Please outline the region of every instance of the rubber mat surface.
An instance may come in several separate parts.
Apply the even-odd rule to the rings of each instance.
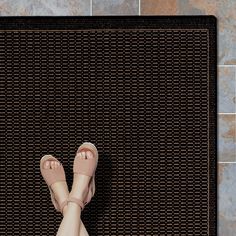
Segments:
[[[97,146],[99,153],[99,160],[96,176],[96,193],[90,204],[83,210],[82,219],[88,230],[90,235],[132,236],[197,235],[201,236],[216,235],[216,86],[216,19],[211,16],[162,17],[152,16],[99,16],[95,17],[0,17],[0,24],[0,235],[55,235],[62,217],[52,206],[48,188],[40,174],[39,163],[41,157],[46,154],[53,154],[63,163],[70,188],[73,180],[72,166],[76,150],[85,141],[90,141]]]

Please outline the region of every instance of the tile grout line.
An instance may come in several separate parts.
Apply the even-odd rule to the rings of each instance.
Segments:
[[[218,164],[223,164],[227,163],[232,164],[236,164],[236,160],[235,162],[223,162],[219,161]]]
[[[141,3],[141,0],[139,0],[139,17],[141,14],[141,5],[140,7]]]
[[[223,65],[219,64],[216,66],[223,67],[236,67],[236,65]]]
[[[236,164],[236,161],[232,161],[234,162],[230,161],[226,162],[222,161],[218,161],[218,164]],[[235,83],[236,81],[236,67],[234,66],[224,66],[227,67],[235,68],[234,71]],[[220,115],[236,115],[236,113],[217,113]],[[235,88],[235,97],[236,95],[236,86]]]
[[[218,115],[236,115],[236,112],[232,112],[234,113],[218,113]]]

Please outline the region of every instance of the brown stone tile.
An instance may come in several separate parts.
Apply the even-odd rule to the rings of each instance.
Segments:
[[[218,157],[219,161],[224,162],[229,162],[236,161],[236,114],[220,114],[218,117]]]
[[[127,1],[121,0],[93,0],[92,13],[94,15],[139,15],[139,0],[125,0]]]
[[[219,1],[217,4],[217,1],[213,0],[199,0],[195,1],[191,0],[178,0],[178,12],[179,14],[183,14],[202,15],[217,15],[219,5]]]
[[[144,15],[215,15],[218,20],[218,64],[236,65],[236,7],[236,0],[223,0],[219,1],[213,0],[141,0],[141,14]]]
[[[218,185],[222,182],[223,178],[223,176],[225,165],[224,166],[225,163],[222,164],[218,163],[218,177],[217,175],[218,181]]]
[[[141,15],[176,15],[177,13],[177,0],[141,0]]]
[[[221,163],[219,164],[218,165],[218,176],[220,175],[218,183],[218,235],[221,236],[235,236],[236,230],[236,197],[235,199],[236,193],[236,163]]]

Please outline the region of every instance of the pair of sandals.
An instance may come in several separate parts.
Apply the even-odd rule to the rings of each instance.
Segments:
[[[51,155],[46,155],[41,158],[40,163],[40,170],[43,177],[49,188],[52,202],[54,206],[57,211],[62,213],[64,208],[69,202],[73,202],[77,204],[83,210],[85,206],[90,202],[95,193],[95,173],[98,161],[98,153],[97,149],[94,144],[89,142],[85,142],[79,146],[78,150],[77,150],[73,165],[73,172],[77,174],[82,174],[91,177],[88,187],[88,193],[85,199],[80,199],[69,195],[68,199],[60,204],[58,202],[51,187],[53,183],[64,181],[66,182],[66,178],[63,166],[56,158]],[[45,169],[44,166],[45,161],[58,161],[61,165],[55,169]],[[93,158],[83,159],[85,158],[79,158],[77,154],[82,151],[91,151],[93,154]]]

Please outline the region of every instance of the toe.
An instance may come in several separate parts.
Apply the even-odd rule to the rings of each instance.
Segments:
[[[88,159],[92,159],[93,157],[93,153],[91,151],[87,151],[86,154]]]
[[[57,160],[55,163],[55,168],[58,168],[60,164],[59,163]]]
[[[57,163],[59,162],[55,161],[54,162],[54,169],[58,168],[57,167]]]
[[[86,155],[84,151],[82,153],[81,151],[82,158],[85,159],[86,157]]]
[[[55,169],[55,161],[51,161],[51,168],[54,169]]]
[[[78,158],[83,158],[81,154],[81,152],[77,153]]]
[[[50,169],[54,168],[53,167],[53,161],[49,161]]]
[[[49,169],[50,167],[50,162],[49,161],[45,161],[44,166],[45,169]]]

